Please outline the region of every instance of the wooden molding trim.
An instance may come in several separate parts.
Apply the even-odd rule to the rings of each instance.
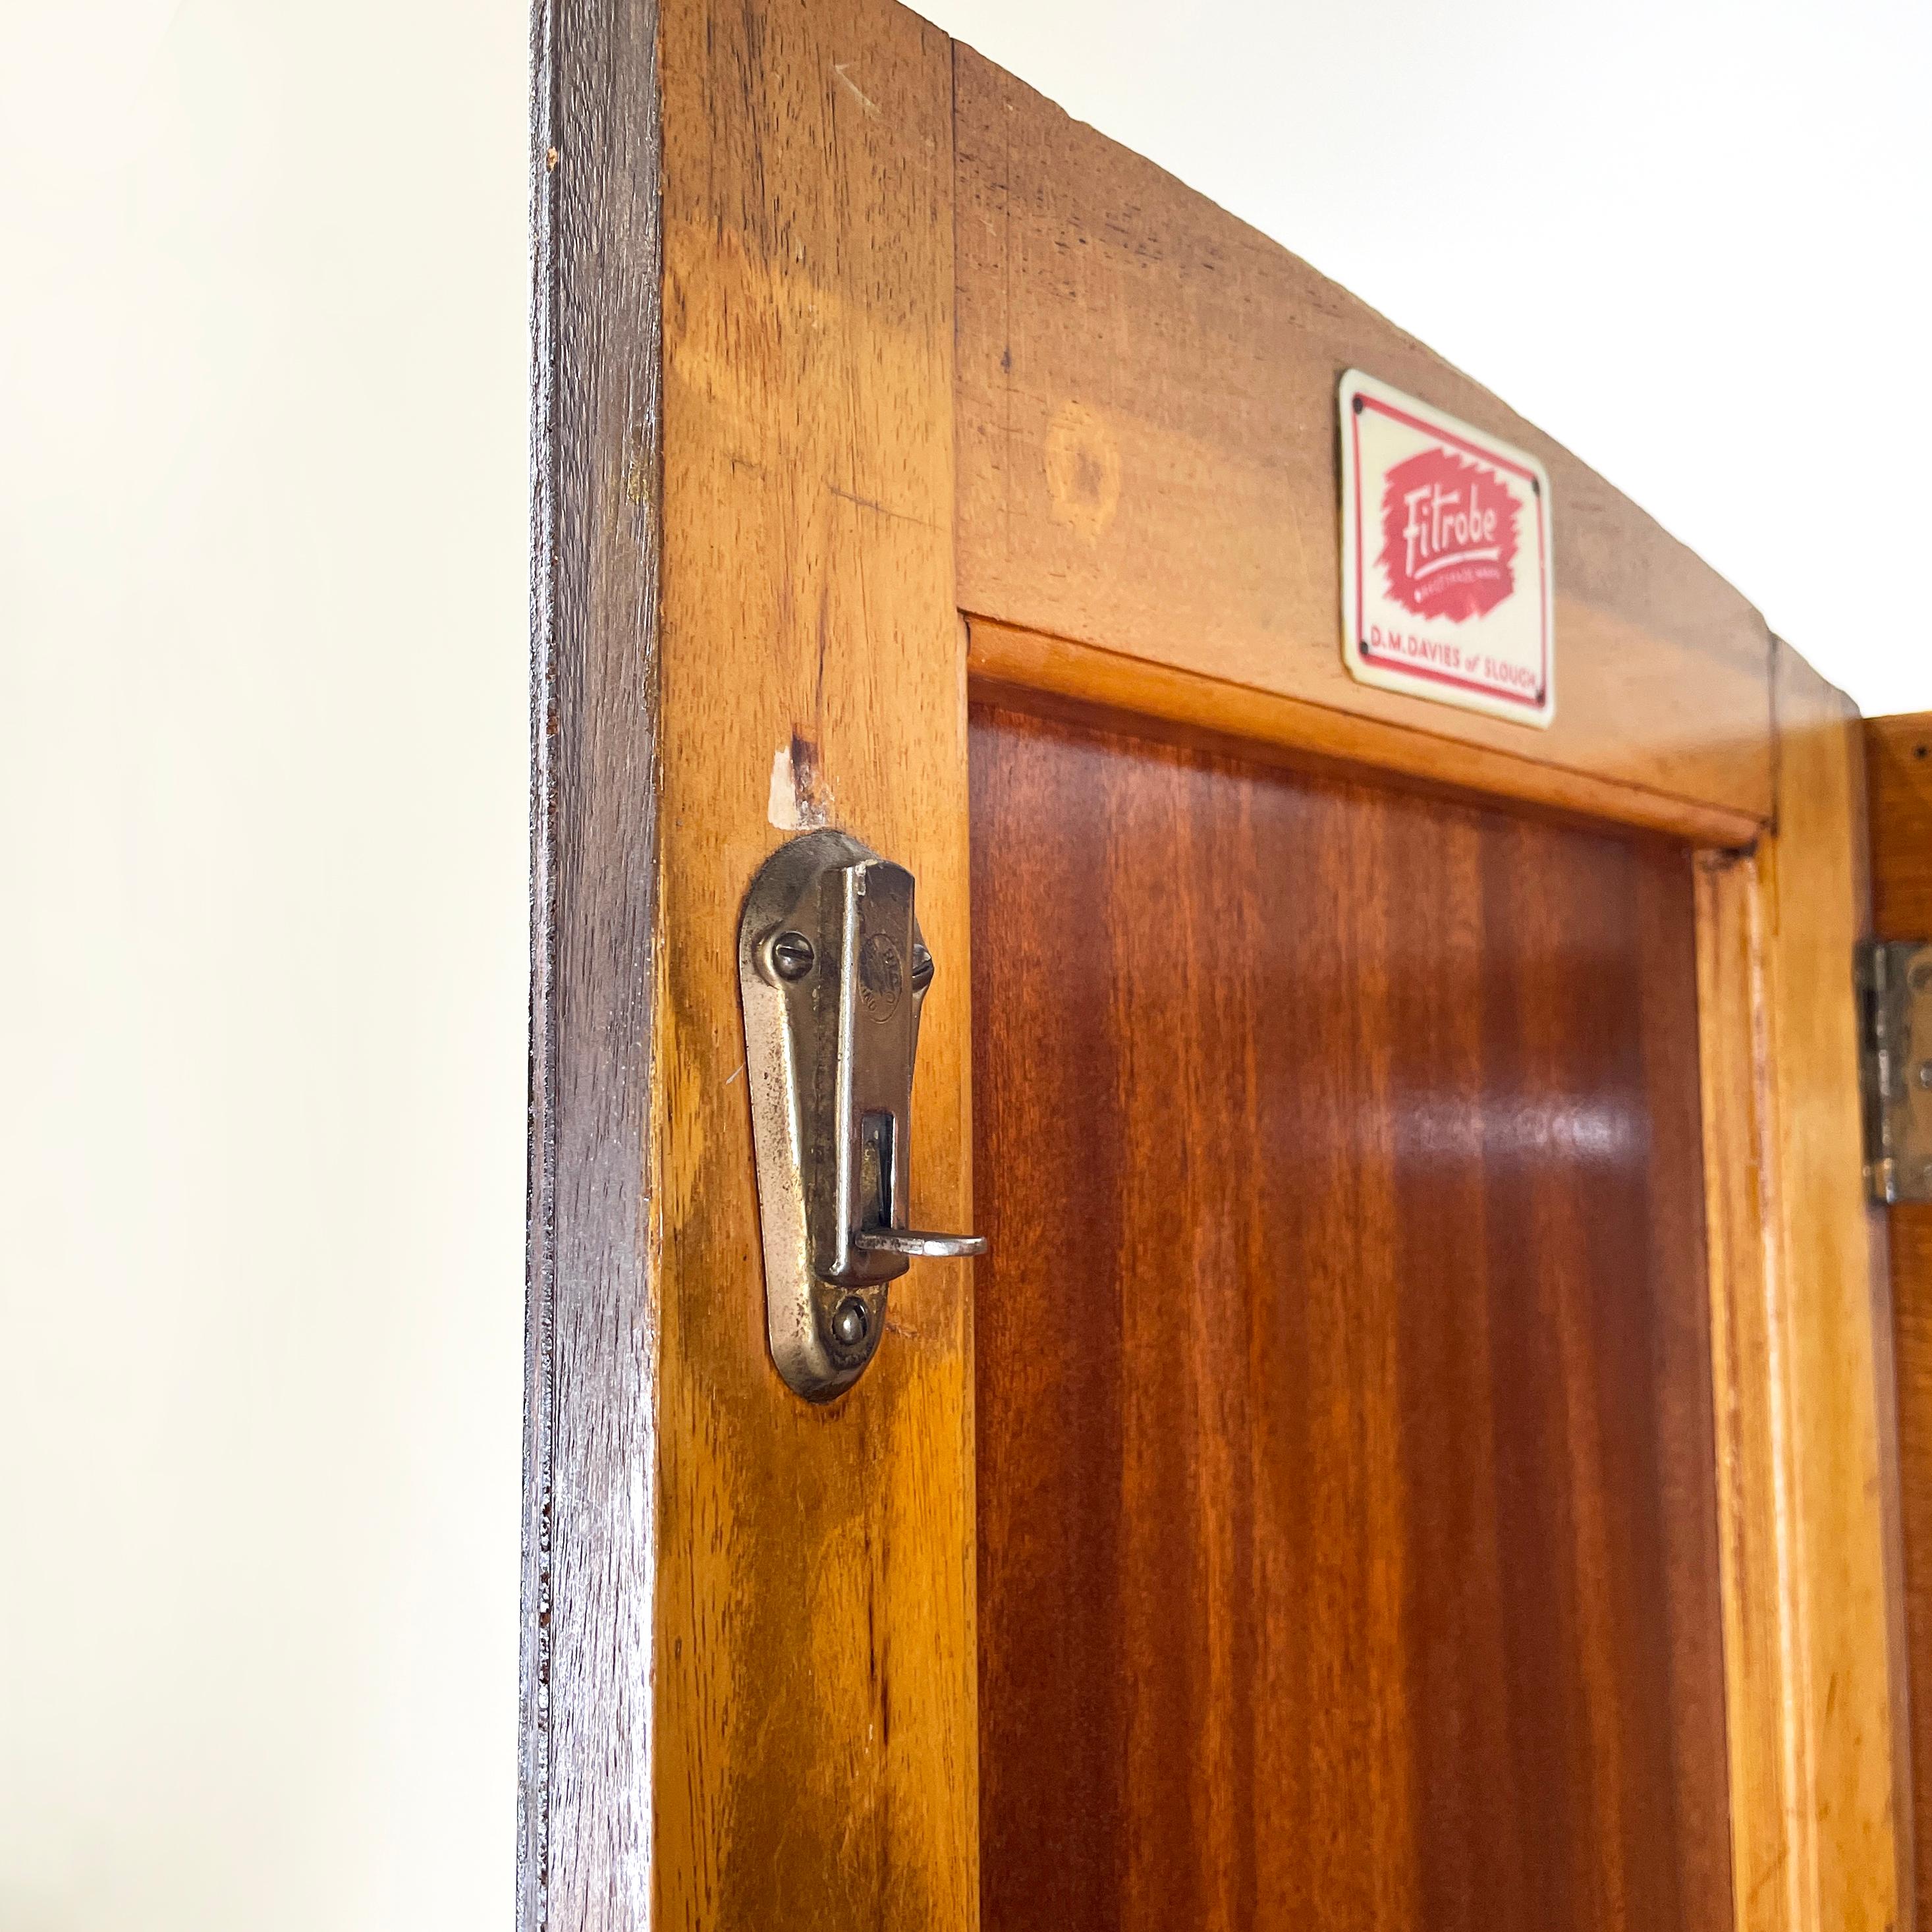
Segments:
[[[1910,1895],[1910,1831],[1904,1810],[1888,1323],[1873,1262],[1879,1230],[1863,1197],[1851,959],[1866,922],[1863,773],[1856,712],[1795,654],[1780,647],[1778,666],[1781,752],[1779,820],[1754,859],[1708,856],[1699,877],[1700,1028],[1726,1654],[1736,1920],[1739,1932],[1808,1932],[1893,1926]]]
[[[976,692],[992,698],[1012,693],[1029,709],[1114,726],[1152,724],[1186,742],[1261,754],[1288,753],[1298,763],[1348,764],[1573,815],[1660,831],[1702,846],[1740,849],[1754,843],[1762,826],[1753,814],[1653,791],[1643,786],[1568,770],[1452,735],[1460,713],[1442,712],[1442,734],[1242,685],[1190,670],[976,617],[970,620],[969,673]]]
[[[1712,1341],[1736,1923],[1740,1932],[1791,1932],[1812,1923],[1818,1854],[1811,1729],[1806,1720],[1802,1663],[1808,1642],[1798,1542],[1790,1308],[1774,1232],[1780,1165],[1773,1135],[1761,880],[1752,859],[1715,854],[1700,862],[1698,878],[1699,976],[1707,1244],[1712,1291]]]

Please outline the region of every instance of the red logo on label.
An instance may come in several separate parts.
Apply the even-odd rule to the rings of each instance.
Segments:
[[[1378,561],[1394,599],[1418,616],[1458,621],[1486,614],[1513,593],[1518,508],[1516,499],[1492,470],[1436,446],[1407,459],[1388,472],[1382,506],[1383,548]]]

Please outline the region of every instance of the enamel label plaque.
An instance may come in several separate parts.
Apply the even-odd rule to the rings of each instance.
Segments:
[[[1343,652],[1349,671],[1360,682],[1543,728],[1551,722],[1555,707],[1550,484],[1534,458],[1358,371],[1348,370],[1340,380]]]

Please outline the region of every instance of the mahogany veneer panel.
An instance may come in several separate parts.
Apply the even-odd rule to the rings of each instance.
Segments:
[[[1723,1926],[1730,1919],[1723,1680],[1702,1201],[1692,872],[1683,848],[1559,827],[976,708],[973,724],[974,1107],[978,1225],[993,1238],[976,1290],[983,1923],[998,1931],[1398,1926],[1502,1932]]]

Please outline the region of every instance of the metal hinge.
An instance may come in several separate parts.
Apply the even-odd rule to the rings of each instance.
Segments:
[[[1932,943],[1873,940],[1862,943],[1856,960],[1860,1009],[1861,1078],[1864,1104],[1866,1174],[1871,1198],[1883,1204],[1932,1202]]]

